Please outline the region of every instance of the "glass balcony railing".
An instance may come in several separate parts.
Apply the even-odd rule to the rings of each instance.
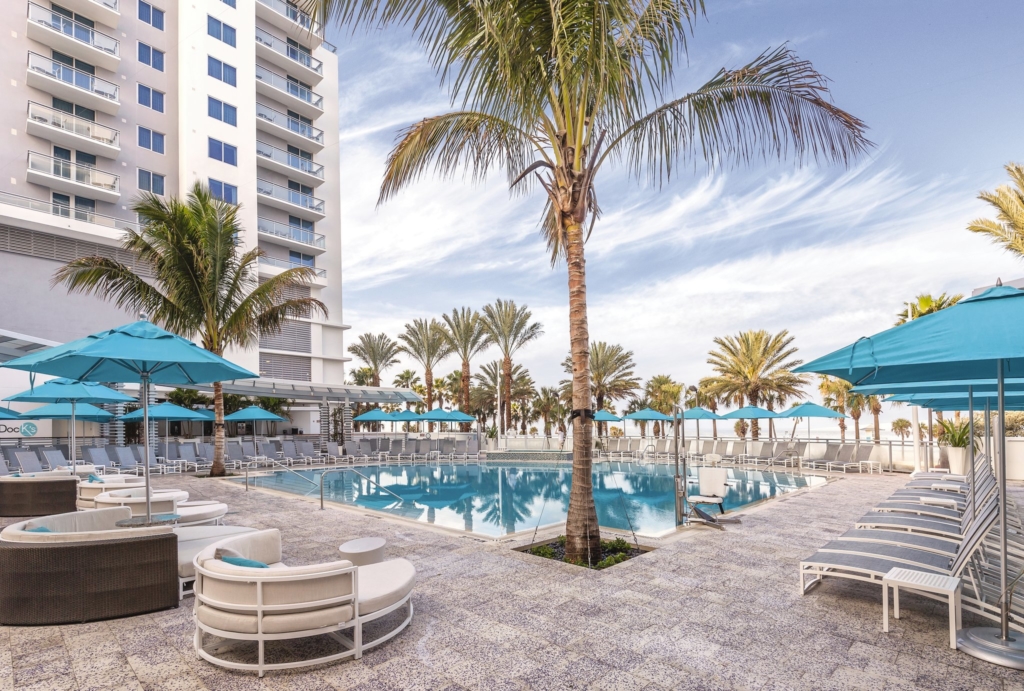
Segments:
[[[258,156],[266,159],[270,159],[301,172],[323,179],[324,175],[324,166],[311,160],[274,147],[261,141],[257,140],[256,148]]]
[[[303,228],[259,217],[257,225],[259,233],[275,236],[279,238],[286,239],[314,247],[325,249],[325,236]]]
[[[30,21],[44,26],[113,56],[119,56],[119,41],[105,34],[58,13],[34,3],[30,2],[28,8],[28,17]]]
[[[118,101],[119,89],[117,85],[71,67],[55,60],[30,52],[29,57],[29,70],[36,72],[61,81],[116,103]]]
[[[286,260],[265,256],[261,256],[258,263],[286,270],[296,268],[308,268],[313,269],[317,277],[322,278],[326,278],[326,270],[324,269]]]
[[[262,195],[269,196],[310,210],[320,214],[324,214],[324,201],[313,196],[261,179],[257,179],[257,192]]]
[[[287,18],[302,28],[316,34],[321,34],[321,28],[319,24],[313,20],[310,16],[293,5],[283,0],[256,0],[260,4],[270,8],[279,14]]]
[[[271,122],[281,127],[296,133],[312,141],[323,144],[324,139],[324,135],[323,131],[309,124],[280,112],[262,104],[256,103],[256,114],[258,118]]]
[[[112,192],[119,192],[119,176],[86,165],[33,152],[29,152],[28,159],[29,170],[70,180],[80,184],[98,188]]]
[[[139,223],[100,214],[87,210],[74,208],[44,200],[37,200],[0,191],[0,203],[50,214],[64,218],[72,219],[112,229],[139,230]]]
[[[29,102],[28,111],[28,118],[33,121],[66,131],[72,134],[90,139],[102,144],[119,148],[119,131],[86,119],[33,102]]]
[[[257,42],[319,74],[322,74],[323,63],[308,53],[262,29],[257,26],[255,37]]]
[[[309,89],[265,67],[258,65],[256,67],[256,79],[265,82],[277,89],[303,101],[319,109],[322,109],[323,97]]]

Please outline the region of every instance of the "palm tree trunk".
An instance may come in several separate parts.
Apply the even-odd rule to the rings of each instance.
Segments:
[[[503,412],[502,417],[502,433],[512,427],[511,414],[511,397],[512,375],[511,377],[512,363],[511,358],[506,356],[503,361],[503,369],[504,371],[501,384],[503,390],[502,395]]]
[[[880,444],[880,429],[879,412],[873,412],[873,432],[874,440],[875,444]]]
[[[757,441],[759,438],[759,428],[758,421],[756,418],[751,420],[750,427],[750,432],[752,441]],[[748,405],[753,406],[757,406],[757,395],[751,394],[748,398]]]
[[[713,439],[717,441],[717,420],[712,419],[713,429]]]
[[[601,548],[598,521],[593,497],[592,476],[592,424],[581,414],[573,419],[573,475],[566,527],[566,558],[590,564],[600,559]],[[565,228],[568,279],[571,353],[573,373],[573,409],[579,411],[589,408],[591,401],[591,375],[589,365],[589,335],[587,309],[583,231],[580,223],[572,223]]]
[[[858,442],[860,441],[860,430],[859,421],[860,417],[858,416],[854,417],[855,435],[855,441]]]
[[[596,397],[596,411],[604,410],[604,395],[600,392]],[[598,437],[607,436],[606,423],[597,423],[596,425]]]
[[[224,460],[225,441],[223,388],[220,382],[213,382],[215,416],[214,429],[214,457],[211,468],[210,476],[222,476],[226,475],[226,471]]]
[[[461,393],[460,408],[463,413],[467,412],[470,406],[470,364],[469,360],[462,360],[461,383]],[[470,432],[470,423],[463,423],[460,429],[464,432]]]
[[[434,382],[431,368],[425,368],[425,385],[427,396],[427,411],[428,413],[433,409],[434,395]],[[434,423],[431,421],[428,425],[428,432],[434,432]]]

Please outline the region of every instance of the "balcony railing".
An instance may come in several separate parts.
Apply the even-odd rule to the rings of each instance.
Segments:
[[[258,27],[257,26],[255,37],[257,42],[319,74],[322,74],[323,63],[307,52],[303,51],[268,32]]]
[[[299,227],[259,217],[257,225],[258,232],[290,240],[317,248],[325,249],[325,236]]]
[[[257,179],[257,190],[259,194],[272,197],[310,210],[320,214],[324,214],[324,201],[313,196],[261,179]]]
[[[280,149],[263,142],[257,140],[256,150],[258,155],[263,158],[270,159],[301,172],[323,179],[324,175],[324,166],[313,161]]]
[[[256,0],[261,4],[272,9],[279,14],[287,18],[301,27],[316,34],[321,34],[321,26],[316,22],[307,14],[303,12],[296,7],[282,0]]]
[[[39,24],[70,37],[94,48],[114,56],[119,56],[119,41],[114,38],[40,5],[30,2],[28,15],[29,21]],[[112,9],[117,9],[115,3]]]
[[[32,120],[83,137],[93,140],[99,143],[115,147],[119,147],[119,131],[86,119],[33,102],[29,102],[28,109],[28,117]]]
[[[265,67],[258,65],[256,67],[256,79],[269,84],[275,88],[299,99],[319,109],[322,109],[323,97],[309,89],[295,82],[289,80],[285,77]]]
[[[118,102],[119,87],[115,84],[76,69],[55,60],[30,52],[29,57],[29,69],[72,85],[78,88],[114,102]]]
[[[310,266],[296,262],[265,256],[259,257],[259,263],[287,270],[297,268],[308,268],[313,269],[317,277],[322,278],[326,278],[326,270],[314,266]]]
[[[70,180],[77,183],[113,192],[119,192],[119,176],[100,170],[90,166],[29,151],[28,158],[29,170]]]
[[[257,103],[256,108],[257,117],[275,124],[279,126],[292,131],[312,141],[323,144],[324,136],[323,131],[309,124],[280,112],[267,106]]]
[[[50,214],[61,217],[82,221],[88,223],[113,229],[133,230],[138,231],[140,227],[138,223],[104,215],[81,209],[72,208],[67,206],[43,200],[37,200],[0,191],[0,203]]]

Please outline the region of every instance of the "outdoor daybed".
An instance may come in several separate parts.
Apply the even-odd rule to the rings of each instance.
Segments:
[[[228,505],[214,501],[188,501],[189,493],[183,490],[166,489],[162,490],[150,489],[150,509],[152,514],[175,514],[179,516],[178,525],[219,524],[228,510]],[[144,516],[146,512],[146,488],[137,486],[110,490],[99,494],[92,499],[96,508],[119,506],[125,506],[130,508],[134,516]]]
[[[92,476],[97,480],[82,479],[78,485],[77,507],[81,509],[91,509],[96,508],[94,500],[97,495],[114,490],[143,486],[145,478],[139,476],[115,474],[117,475]]]
[[[22,517],[39,516],[74,511],[76,507],[77,478],[68,471],[57,471],[31,474],[0,476],[0,517]]]

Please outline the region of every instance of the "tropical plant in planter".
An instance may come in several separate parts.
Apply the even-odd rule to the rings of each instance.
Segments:
[[[954,474],[964,474],[966,469],[965,463],[967,446],[971,441],[971,432],[970,425],[968,420],[959,421],[955,420],[940,420],[941,431],[940,444],[947,447],[947,456],[949,460],[950,472]],[[974,443],[977,449],[977,438]]]

